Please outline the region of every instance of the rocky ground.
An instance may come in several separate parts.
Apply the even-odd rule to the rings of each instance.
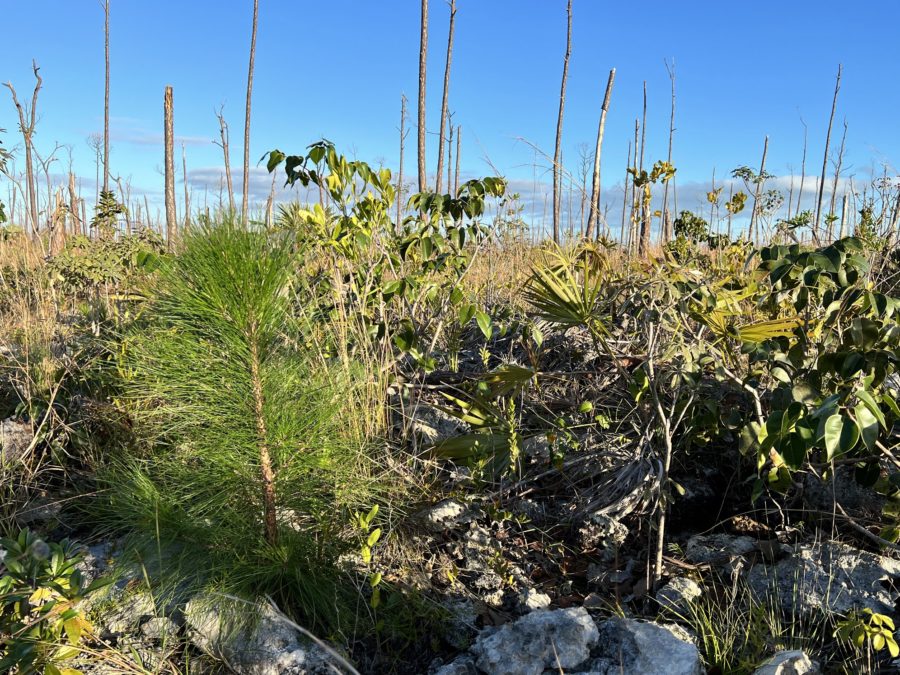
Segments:
[[[668,580],[653,594],[641,585],[644,572],[624,551],[630,528],[607,518],[591,518],[572,530],[572,541],[552,547],[530,519],[494,512],[482,505],[447,498],[414,516],[416,543],[431,551],[428,582],[450,618],[440,653],[420,653],[418,665],[397,670],[434,675],[502,675],[655,673],[670,675],[706,673],[699,637],[690,620],[692,604],[724,585],[740,583],[755,600],[773,602],[789,615],[869,609],[887,615],[896,615],[900,561],[846,543],[802,540],[795,531],[776,532],[774,538],[719,532],[688,536],[678,558],[670,558]],[[343,645],[318,641],[266,603],[252,608],[256,621],[246,624],[247,608],[238,599],[210,592],[154,597],[137,569],[117,565],[117,543],[106,541],[87,547],[81,568],[88,580],[106,575],[115,582],[91,598],[89,610],[104,643],[151,673],[163,669],[164,664],[190,662],[190,672],[231,672],[252,675],[351,672]],[[781,649],[754,671],[759,674],[822,673],[815,654]],[[79,665],[86,674],[134,672],[119,665],[90,659]],[[44,509],[32,523],[45,526],[57,516]],[[517,509],[537,517],[537,506],[525,500]]]

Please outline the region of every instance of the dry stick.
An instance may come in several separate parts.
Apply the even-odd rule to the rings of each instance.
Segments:
[[[830,200],[830,205],[829,216],[834,216],[839,179],[843,161],[848,124],[845,118],[843,125],[843,131],[837,159],[836,163],[832,186],[832,192]],[[833,218],[831,218],[828,227],[828,236],[829,240],[833,240]]]
[[[791,219],[791,211],[793,199],[794,185],[795,178],[793,170],[793,165],[790,165],[791,174],[790,177],[789,191],[787,203],[787,220],[790,221]]]
[[[673,140],[675,128],[676,95],[675,86],[675,63],[673,58],[671,68],[667,61],[664,62],[671,82],[671,106],[667,161],[671,165],[672,159]],[[673,234],[671,230],[671,220],[669,216],[668,205],[669,183],[674,181],[674,175],[673,178],[665,182],[663,202],[663,208],[660,215],[661,220],[660,227],[663,243],[667,242],[672,238]]]
[[[235,207],[233,183],[230,162],[229,137],[229,129],[223,113],[224,106],[223,105],[215,115],[219,121],[221,142],[213,142],[223,148],[223,155],[229,204],[229,210],[231,217],[234,217],[235,211]]]
[[[422,0],[421,5],[420,40],[419,67],[418,92],[418,130],[417,147],[418,169],[418,189],[420,193],[427,191],[426,159],[425,155],[426,149],[426,129],[425,125],[426,111],[426,72],[428,29],[428,0]]]
[[[643,196],[641,196],[641,214],[640,237],[638,244],[638,252],[641,257],[645,257],[649,251],[650,237],[650,223],[644,216],[645,210]],[[647,111],[647,90],[646,81],[643,82],[643,112],[641,126],[640,155],[640,160],[638,165],[639,171],[643,171],[645,153],[646,133]]]
[[[796,212],[799,216],[801,212],[801,206],[803,193],[805,184],[806,172],[806,162],[808,142],[808,127],[801,115],[800,121],[804,129],[804,134],[803,151],[801,165],[801,176],[797,203]]]
[[[561,162],[561,146],[568,68],[571,51],[572,11],[572,0],[567,1],[567,37],[561,84],[558,117],[557,121],[553,167],[553,187],[552,206],[553,240],[557,245],[560,241],[560,204],[561,174],[560,170]]]
[[[68,178],[69,204],[69,211],[72,224],[72,233],[77,236],[81,234],[81,224],[78,215],[78,199],[76,191],[75,173],[70,170]]]
[[[454,128],[452,122],[452,113],[448,120],[448,131],[447,154],[447,191],[449,194],[452,190],[452,172],[453,150]]]
[[[826,177],[830,141],[840,84],[842,72],[842,65],[839,63],[837,74],[832,107],[826,136],[821,176],[819,183],[815,219],[814,236],[817,241],[821,217],[821,209],[824,192],[824,184]]]
[[[636,249],[637,236],[636,225],[637,186],[633,178],[631,184],[631,208],[629,228],[629,240],[628,249],[632,254]],[[641,122],[636,117],[635,122],[635,129],[633,150],[634,156],[631,164],[637,171],[638,167],[639,126]]]
[[[900,551],[900,545],[884,539],[873,533],[866,528],[855,521],[835,499],[834,506],[850,527],[874,543],[881,547],[896,551]]]
[[[595,149],[592,182],[592,187],[587,228],[585,235],[586,240],[592,240],[596,230],[599,237],[599,228],[598,221],[600,205],[601,183],[601,152],[606,120],[616,73],[616,69],[612,68],[609,74],[601,110]]]
[[[166,230],[167,247],[171,252],[174,248],[177,226],[175,200],[174,155],[173,106],[173,90],[171,86],[166,86],[164,98],[164,118],[165,192]]]
[[[630,138],[627,145],[626,168],[624,186],[620,235],[620,243],[623,250],[627,251],[626,232],[626,221],[628,197],[628,192],[630,176],[628,169],[631,163],[631,143]]]
[[[274,213],[274,207],[276,192],[276,174],[273,172],[269,196],[267,202],[266,208],[267,222],[267,227],[273,228],[275,224]]]
[[[103,192],[109,192],[109,134],[110,68],[109,35],[109,27],[110,5],[109,0],[106,0],[104,8],[105,14],[105,87],[104,110],[103,165],[104,169],[103,186]]]
[[[456,149],[454,185],[454,195],[458,194],[459,187],[460,167],[461,139],[461,126],[457,126],[456,131]]]
[[[447,192],[450,193],[452,189],[452,150],[454,131],[451,117],[448,121],[447,150],[446,148],[447,156]],[[443,188],[443,182],[440,187]]]
[[[10,81],[4,85],[10,90],[14,105],[17,110],[25,148],[26,178],[26,185],[28,196],[28,209],[30,213],[33,235],[39,231],[37,197],[37,191],[35,182],[33,162],[33,136],[36,124],[36,114],[38,95],[42,85],[42,81],[36,61],[33,61],[32,67],[36,79],[36,83],[33,91],[31,107],[27,112],[18,100],[16,91]],[[25,221],[27,226],[28,218],[26,217]]]
[[[449,0],[450,13],[448,37],[443,89],[439,136],[438,157],[435,191],[440,193],[442,188],[442,178],[444,162],[444,154],[445,132],[448,122],[448,100],[452,54],[456,8],[455,0]],[[448,192],[449,190],[449,177],[448,179]]]
[[[847,212],[848,197],[845,192],[842,197],[841,217],[840,226],[840,231],[839,238],[842,239],[846,236]]]
[[[399,131],[400,137],[398,181],[397,194],[397,205],[396,226],[399,228],[401,220],[403,198],[403,174],[404,152],[405,139],[408,133],[405,128],[407,113],[406,105],[407,101],[406,96],[401,94],[401,115]]]
[[[585,219],[586,211],[589,211],[588,203],[588,193],[587,186],[588,174],[592,163],[592,157],[586,144],[580,144],[579,148],[580,164],[580,176],[581,178],[579,208],[579,238],[583,240],[585,237],[587,224]]]
[[[251,111],[252,91],[258,20],[258,0],[254,0],[252,24],[252,30],[247,83],[244,133],[243,166],[242,199],[241,220],[243,226],[247,227],[249,204],[249,197],[250,133]]]
[[[764,140],[764,147],[758,176],[754,193],[754,202],[751,211],[751,216],[749,226],[749,238],[751,243],[755,243],[758,234],[757,230],[758,204],[765,174],[765,167],[768,145],[768,135]]]

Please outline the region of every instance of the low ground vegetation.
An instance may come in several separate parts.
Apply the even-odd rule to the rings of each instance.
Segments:
[[[784,223],[764,245],[711,232],[701,216],[682,211],[669,246],[642,260],[606,238],[557,246],[524,242],[515,200],[500,177],[470,180],[454,194],[415,194],[399,223],[391,173],[345,157],[324,141],[300,155],[268,154],[269,170],[320,192],[320,203],[283,205],[273,223],[240,227],[228,213],[199,218],[169,253],[151,232],[72,239],[58,254],[36,261],[23,234],[11,231],[2,242],[0,492],[0,665],[15,672],[327,672],[508,672],[510,654],[527,648],[533,672],[635,672],[659,667],[641,641],[668,645],[684,672],[750,673],[772,660],[792,658],[838,672],[878,672],[899,656],[894,630],[900,525],[898,369],[900,329],[896,235],[870,218],[848,237],[800,243],[797,223]]]

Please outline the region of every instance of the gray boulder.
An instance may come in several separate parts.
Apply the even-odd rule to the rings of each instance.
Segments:
[[[684,629],[676,625],[664,625],[632,619],[614,617],[599,624],[599,643],[595,651],[596,657],[585,672],[594,675],[618,675],[630,673],[645,675],[701,675],[703,669],[699,652]]]
[[[803,651],[797,650],[779,652],[754,671],[753,675],[817,675],[821,673],[818,663],[810,659]]]
[[[824,609],[843,614],[855,609],[869,609],[877,613],[894,614],[895,596],[885,588],[884,583],[900,576],[900,561],[834,542],[799,546],[791,556],[773,565],[758,564],[751,568],[747,578],[751,590],[756,597],[777,603],[783,611],[820,611]]]
[[[551,599],[549,595],[540,592],[532,588],[527,588],[519,595],[519,601],[521,608],[525,611],[532,611],[548,609],[551,603]]]
[[[329,656],[322,648],[303,637],[281,615],[268,605],[259,604],[252,608],[243,607],[228,599],[210,594],[203,594],[193,597],[187,604],[184,611],[188,637],[196,647],[223,661],[236,675],[317,675],[334,672],[329,663]]]
[[[488,629],[482,632],[470,651],[476,659],[477,668],[488,675],[541,675],[545,670],[574,669],[589,659],[591,649],[598,641],[598,628],[584,607],[566,609],[534,611],[515,621],[492,631]]]
[[[696,581],[685,577],[677,577],[668,581],[656,594],[656,600],[662,609],[678,613],[683,613],[688,609],[691,603],[702,596],[702,589]]]

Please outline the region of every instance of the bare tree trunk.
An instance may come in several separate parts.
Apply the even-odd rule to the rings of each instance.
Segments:
[[[104,168],[103,191],[108,193],[109,189],[109,127],[110,73],[109,30],[110,3],[109,0],[105,0],[104,10],[105,14],[105,87],[104,112],[103,164]]]
[[[427,191],[426,154],[426,129],[425,125],[426,117],[426,72],[428,29],[428,0],[421,0],[421,9],[420,42],[419,65],[418,94],[418,116],[417,123],[418,127],[417,148],[418,170],[418,189],[420,193]]]
[[[791,209],[793,200],[794,184],[795,177],[793,171],[793,167],[791,164],[791,174],[790,178],[789,191],[787,203],[787,220],[791,220]]]
[[[584,239],[593,240],[596,227],[599,236],[598,216],[599,218],[601,187],[601,152],[607,114],[610,102],[612,89],[614,84],[616,69],[612,68],[609,74],[601,110],[594,156],[594,162],[592,180],[592,188],[587,226]]]
[[[836,164],[835,169],[832,187],[833,187],[830,202],[829,214],[832,218],[828,227],[828,237],[829,241],[833,239],[833,220],[836,204],[836,197],[838,189],[839,178],[841,170],[845,148],[845,144],[848,126],[845,118],[843,125],[843,131]]]
[[[840,227],[840,233],[839,238],[842,239],[846,236],[847,214],[847,208],[848,198],[846,192],[842,197],[842,205]]]
[[[814,235],[817,239],[821,220],[821,209],[824,192],[824,185],[826,177],[830,139],[839,91],[843,65],[839,64],[837,74],[832,107],[827,130],[821,175],[818,190],[817,202],[815,220]]]
[[[38,95],[42,85],[42,81],[37,64],[33,61],[33,71],[36,79],[30,110],[26,111],[18,100],[16,92],[10,81],[4,85],[10,90],[13,102],[17,110],[20,126],[25,148],[26,178],[26,185],[28,196],[28,206],[32,227],[32,233],[37,234],[39,230],[38,215],[37,192],[35,181],[33,162],[33,136],[36,124],[36,112]],[[26,217],[26,229],[28,220]]]
[[[643,168],[645,153],[646,130],[647,114],[647,91],[646,80],[643,83],[643,110],[641,122],[640,150],[639,161],[637,165],[639,171],[644,169]]]
[[[273,172],[271,185],[266,207],[267,221],[267,228],[273,228],[275,224],[274,211],[274,207],[276,192],[276,174]]]
[[[667,161],[670,165],[672,162],[673,140],[675,128],[676,96],[675,83],[675,64],[673,59],[671,67],[666,61],[666,68],[670,78],[671,86],[671,106]],[[673,234],[670,228],[671,221],[668,208],[669,182],[672,182],[674,191],[674,176],[670,180],[665,182],[663,201],[663,208],[660,215],[661,233],[663,243],[668,242],[672,238]]]
[[[405,95],[401,95],[401,103],[400,138],[400,151],[398,178],[397,197],[397,206],[396,227],[399,228],[401,223],[403,202],[403,175],[404,153],[405,139],[408,133],[405,128],[405,124],[407,116],[407,107],[406,109],[407,100]]]
[[[553,163],[553,201],[552,205],[553,231],[553,239],[555,243],[560,243],[560,220],[561,162],[561,146],[568,68],[571,50],[572,16],[572,0],[567,1],[567,36],[566,47],[561,85],[559,109],[556,132],[555,147]]]
[[[76,236],[81,235],[81,228],[78,210],[78,199],[76,191],[76,181],[74,172],[70,171],[68,178],[69,206],[69,210],[71,222],[72,234]]]
[[[631,205],[631,209],[629,227],[629,252],[634,253],[637,248],[637,230],[636,226],[637,220],[637,186],[632,178]],[[632,166],[640,170],[640,164],[638,163],[640,120],[636,118],[635,123],[635,129],[633,149],[634,154],[633,159]]]
[[[445,132],[448,121],[448,100],[451,64],[455,22],[456,6],[455,0],[450,0],[450,14],[446,60],[443,87],[443,92],[441,114],[441,123],[439,134],[439,142],[438,159],[435,191],[440,193],[442,188],[442,178],[444,162],[444,154]],[[448,192],[449,190],[449,178],[448,180]]]
[[[624,189],[622,211],[620,237],[620,243],[623,249],[627,251],[628,247],[628,243],[626,240],[626,221],[628,197],[628,193],[630,174],[627,170],[631,163],[631,142],[629,138],[628,143],[626,161],[626,171],[624,185]]]
[[[219,123],[221,142],[216,144],[220,146],[223,150],[225,170],[225,174],[228,194],[230,216],[234,218],[235,210],[233,183],[230,161],[229,138],[229,129],[223,113],[223,106],[216,114]]]
[[[461,126],[457,126],[456,131],[456,149],[454,185],[454,195],[458,193],[459,188],[460,168],[461,138]]]
[[[751,217],[749,227],[749,236],[751,243],[755,243],[758,235],[756,228],[758,216],[758,204],[764,179],[765,171],[765,167],[768,145],[768,136],[766,136],[764,142],[764,146],[758,178],[754,194],[754,201],[751,212]]]
[[[175,241],[177,234],[177,225],[175,201],[174,150],[173,111],[173,91],[171,86],[167,86],[165,90],[164,103],[164,142],[165,164],[165,200],[166,222],[166,236],[167,246],[170,251],[174,250]]]
[[[640,196],[640,238],[638,246],[638,253],[642,258],[647,256],[649,252],[650,240],[650,232],[651,224],[649,214],[649,207],[645,205],[643,196]],[[645,153],[646,133],[647,111],[647,90],[646,81],[643,82],[643,111],[641,127],[640,153],[639,170],[643,170],[643,166]]]
[[[251,110],[252,92],[258,19],[258,8],[259,0],[254,0],[250,53],[246,97],[244,136],[243,169],[242,198],[241,221],[243,226],[247,227],[249,204],[249,179],[250,157],[250,132]]]
[[[452,122],[452,115],[448,122],[447,158],[447,192],[452,194],[452,172],[454,129]]]

